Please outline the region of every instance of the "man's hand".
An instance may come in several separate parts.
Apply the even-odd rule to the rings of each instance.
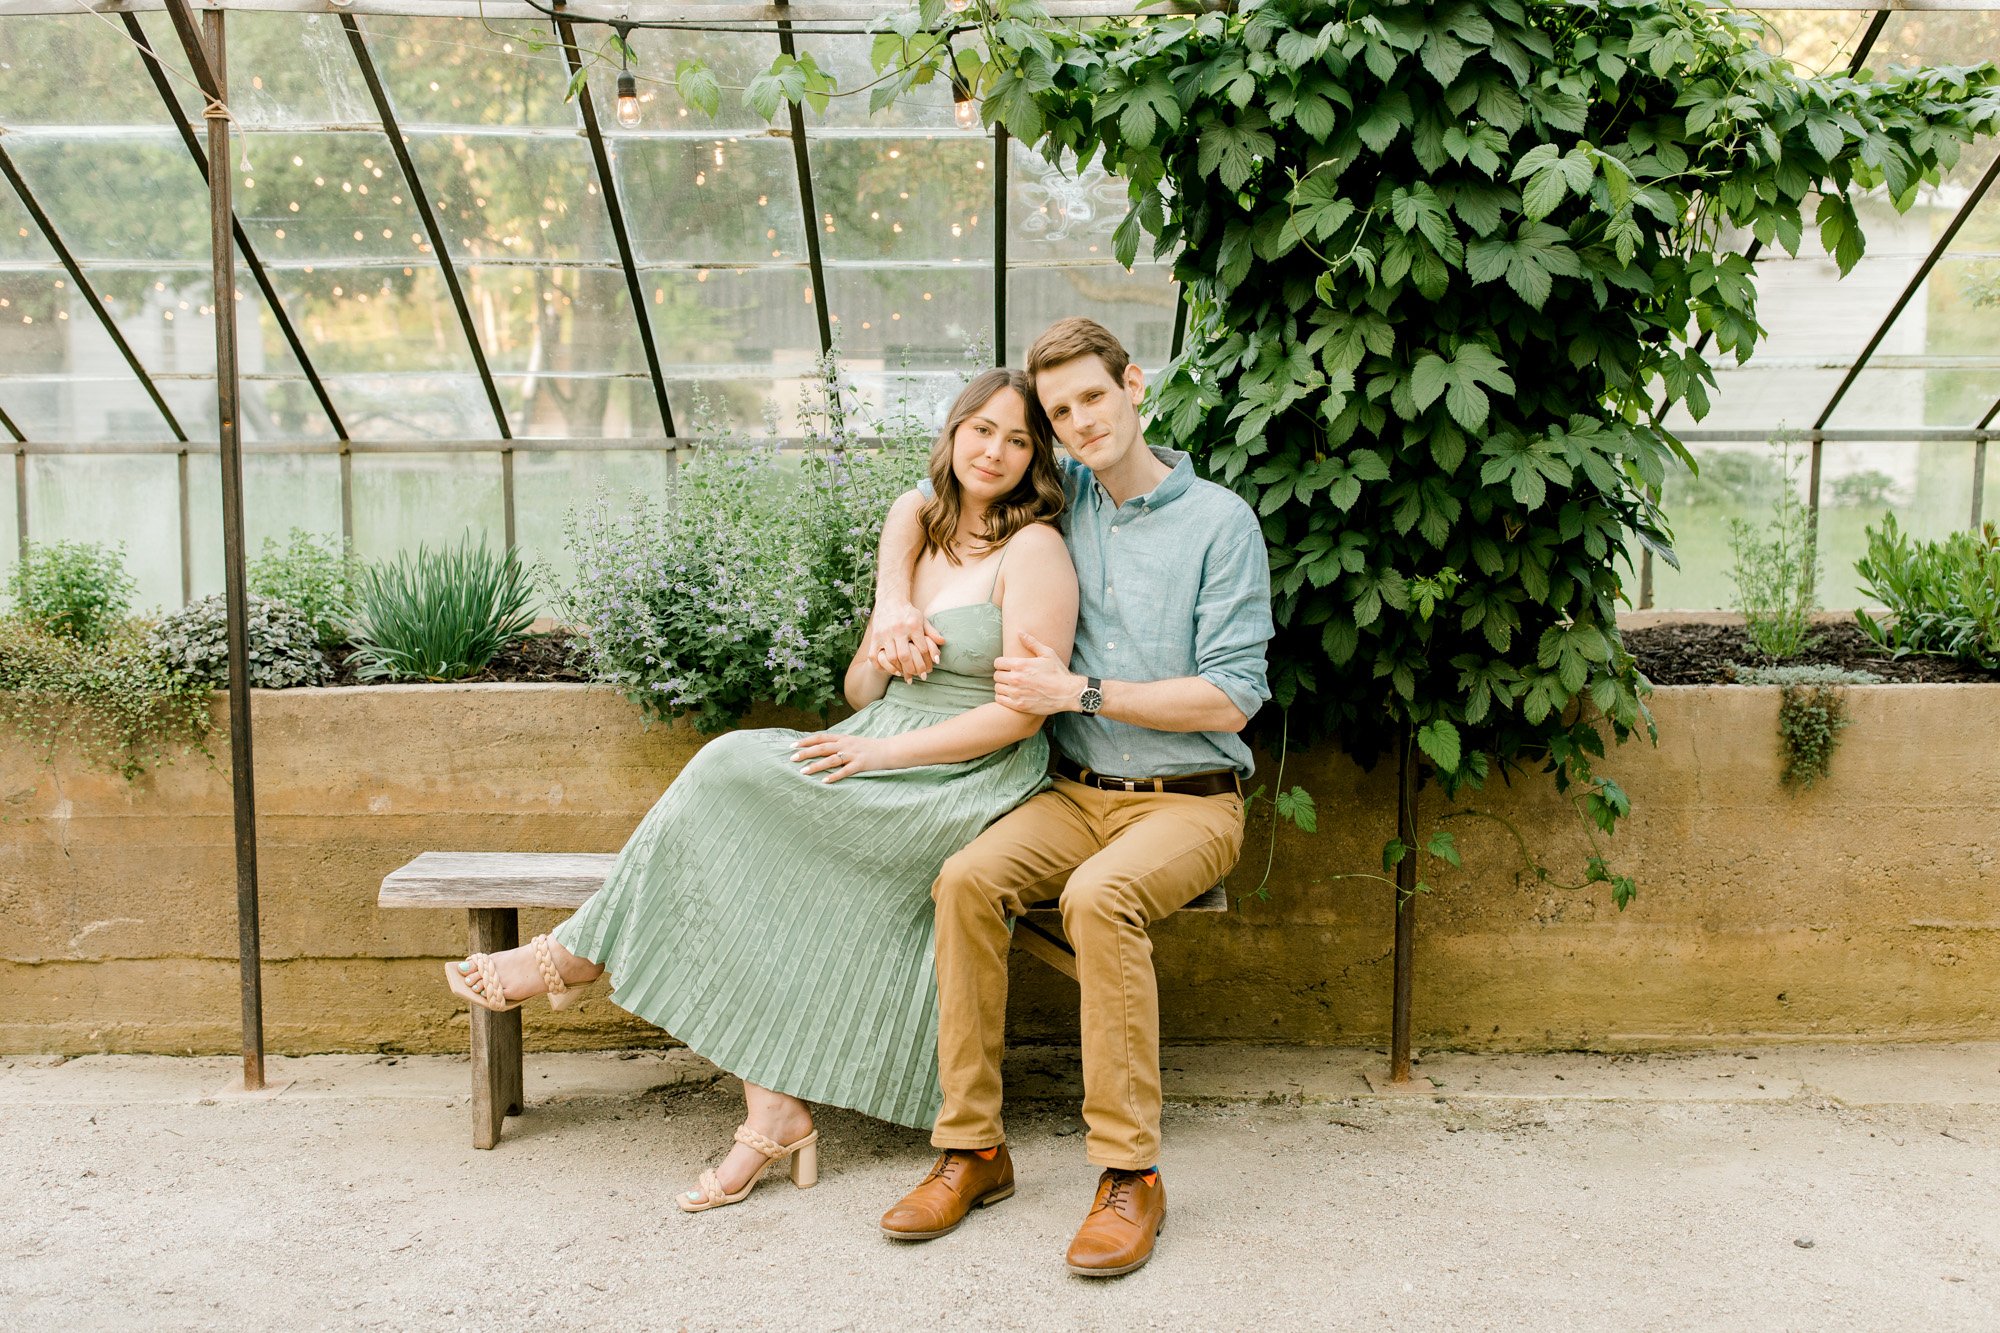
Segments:
[[[1020,713],[1043,716],[1078,710],[1085,679],[1070,672],[1066,660],[1030,634],[1022,632],[1019,639],[1033,656],[1021,657],[1002,656],[995,661],[995,697],[998,702]]]
[[[868,659],[880,670],[907,681],[926,676],[939,660],[944,636],[924,618],[913,604],[905,602],[894,605],[878,605],[868,624]]]

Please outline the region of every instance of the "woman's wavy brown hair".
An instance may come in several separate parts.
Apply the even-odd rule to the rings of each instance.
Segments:
[[[975,378],[955,400],[931,453],[928,471],[933,493],[919,512],[923,538],[919,558],[939,549],[954,566],[961,562],[952,546],[963,508],[962,488],[952,468],[954,439],[957,429],[1001,390],[1011,388],[1022,397],[1034,452],[1028,471],[1014,490],[990,506],[976,548],[983,553],[1005,544],[1016,532],[1036,522],[1054,522],[1065,507],[1063,482],[1050,431],[1025,374],[998,367]]]

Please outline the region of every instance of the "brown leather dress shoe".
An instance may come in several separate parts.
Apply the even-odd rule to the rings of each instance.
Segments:
[[[971,1150],[947,1149],[923,1181],[880,1219],[883,1233],[893,1239],[915,1241],[937,1238],[955,1230],[973,1207],[986,1207],[1012,1196],[1016,1192],[1011,1160],[1003,1142],[990,1160]]]
[[[1164,1186],[1160,1175],[1107,1168],[1100,1179],[1092,1208],[1065,1255],[1070,1273],[1090,1277],[1108,1277],[1129,1273],[1144,1265],[1152,1255],[1157,1234],[1162,1229],[1166,1210]]]

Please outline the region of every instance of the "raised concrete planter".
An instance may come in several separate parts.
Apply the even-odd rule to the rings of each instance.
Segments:
[[[1472,1049],[1649,1048],[1773,1041],[1992,1039],[2000,1025],[2000,686],[1855,687],[1831,778],[1806,793],[1779,786],[1775,688],[1675,687],[1654,695],[1661,745],[1628,744],[1606,764],[1633,797],[1634,814],[1612,845],[1617,866],[1639,879],[1640,898],[1620,914],[1602,886],[1573,892],[1536,883],[1497,828],[1456,824],[1468,867],[1419,902],[1415,1017],[1420,1045]],[[463,949],[461,914],[376,911],[380,878],[424,849],[614,851],[703,739],[685,726],[642,728],[635,708],[610,690],[564,684],[295,690],[255,696],[268,1046],[275,1051],[464,1050],[466,1016],[444,991],[438,961]],[[48,768],[15,744],[0,755],[0,1052],[225,1052],[238,1043],[231,804],[226,774],[195,759],[136,784],[64,763]],[[1289,757],[1286,777],[1315,791],[1322,832],[1280,831],[1268,896],[1222,916],[1167,921],[1154,933],[1168,1040],[1362,1044],[1387,1033],[1392,895],[1379,881],[1336,877],[1374,867],[1392,818],[1390,772],[1367,773],[1330,751]],[[1577,823],[1539,775],[1479,799],[1514,822],[1559,872],[1581,872],[1586,846]],[[1075,1040],[1075,987],[1045,968],[1017,962],[1013,1030],[1022,1040]],[[599,1004],[577,1017],[529,1009],[529,1047],[596,1047],[665,1041],[659,1032]],[[1271,824],[1258,816],[1230,891],[1244,895],[1263,876]],[[1443,800],[1425,792],[1427,819]]]

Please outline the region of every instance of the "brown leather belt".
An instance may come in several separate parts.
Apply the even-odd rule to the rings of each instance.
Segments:
[[[1220,770],[1153,778],[1123,778],[1100,774],[1082,767],[1064,757],[1057,756],[1053,769],[1058,777],[1106,791],[1149,792],[1208,796],[1241,792],[1240,776],[1233,770]]]

